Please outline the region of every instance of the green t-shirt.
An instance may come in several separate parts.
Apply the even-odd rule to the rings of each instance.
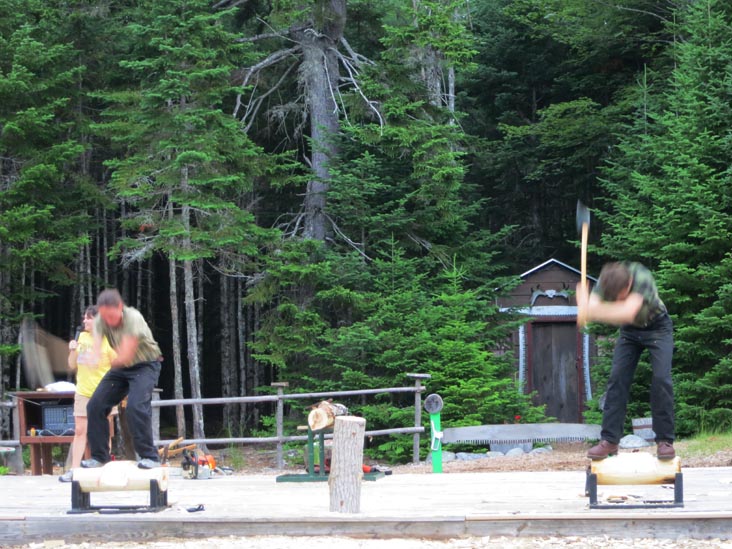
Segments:
[[[631,293],[639,293],[643,298],[643,304],[631,325],[638,327],[645,327],[660,314],[667,312],[665,305],[660,298],[658,292],[654,277],[648,268],[637,262],[625,262],[624,264],[628,269],[632,278]],[[603,300],[607,302],[601,285],[601,281],[598,282],[592,291]]]
[[[94,327],[94,332],[103,336],[106,336],[111,346],[116,349],[121,342],[124,336],[128,335],[137,338],[138,342],[138,347],[134,358],[131,364],[124,365],[128,366],[142,362],[158,361],[161,355],[159,347],[153,337],[150,329],[140,312],[132,307],[124,306],[122,321],[119,326],[112,328],[102,321],[99,315],[95,316]]]

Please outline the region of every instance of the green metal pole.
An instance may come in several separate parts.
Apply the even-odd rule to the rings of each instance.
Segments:
[[[440,413],[430,413],[432,462],[433,473],[442,473],[442,450],[441,441],[442,435]]]

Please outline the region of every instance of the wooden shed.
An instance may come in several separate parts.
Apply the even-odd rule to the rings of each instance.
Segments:
[[[526,315],[526,321],[513,336],[513,345],[517,363],[519,381],[526,392],[537,391],[536,404],[546,404],[546,414],[564,423],[581,423],[586,401],[592,398],[589,369],[591,356],[596,355],[594,338],[578,330],[576,324],[577,309],[574,294],[576,286],[582,276],[580,271],[555,259],[551,259],[521,274],[521,283],[506,297],[499,299],[500,311]],[[590,287],[596,283],[596,278],[588,277]]]

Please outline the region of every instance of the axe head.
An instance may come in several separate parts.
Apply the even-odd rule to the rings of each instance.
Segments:
[[[590,211],[588,207],[583,204],[581,200],[578,200],[576,210],[576,225],[578,233],[581,233],[583,225],[587,225],[589,228],[590,222]]]

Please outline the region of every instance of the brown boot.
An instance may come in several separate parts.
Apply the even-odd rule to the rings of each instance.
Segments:
[[[618,444],[611,443],[605,440],[601,440],[597,445],[593,447],[588,451],[587,456],[588,457],[593,460],[601,460],[607,458],[608,456],[617,454],[618,448]]]
[[[674,447],[672,442],[668,441],[658,441],[657,444],[657,458],[660,460],[669,460],[674,459],[676,455]]]

